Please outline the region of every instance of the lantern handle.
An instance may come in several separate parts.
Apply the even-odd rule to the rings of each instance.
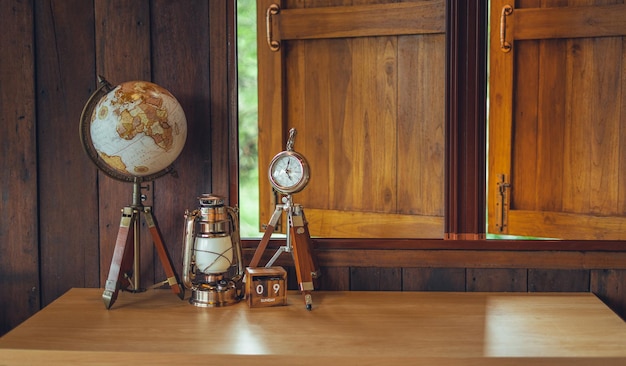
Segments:
[[[183,284],[187,289],[192,289],[193,286],[191,280],[190,276],[191,270],[191,262],[193,242],[195,227],[195,222],[201,211],[197,210],[189,211],[187,209],[184,216],[185,220],[185,224],[183,236],[183,266],[182,270]]]

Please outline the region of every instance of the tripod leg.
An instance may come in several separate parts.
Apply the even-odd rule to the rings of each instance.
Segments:
[[[184,295],[184,290],[173,268],[172,263],[166,248],[163,243],[161,235],[155,223],[150,207],[144,207],[145,218],[154,242],[158,254],[167,276],[167,282],[170,286],[173,292],[178,295],[179,298],[183,299]]]
[[[249,265],[249,267],[257,267],[264,252],[269,242],[270,238],[281,215],[283,210],[282,205],[277,205],[275,210],[267,226],[264,234],[257,248]]]
[[[314,290],[315,286],[314,282],[319,274],[313,255],[311,245],[310,236],[307,223],[303,211],[300,209],[294,211],[291,215],[291,234],[293,241],[293,255],[298,282],[301,290],[304,296],[305,303],[307,310],[312,310],[312,298],[310,292]]]
[[[125,288],[129,286],[128,274],[132,272],[133,255],[132,246],[128,245],[130,240],[133,236],[132,229],[134,221],[137,219],[137,212],[131,207],[125,207],[122,211],[121,220],[109,273],[105,286],[105,290],[102,296],[106,308],[109,310],[117,298],[118,294],[120,288]],[[127,277],[123,277],[125,273]]]

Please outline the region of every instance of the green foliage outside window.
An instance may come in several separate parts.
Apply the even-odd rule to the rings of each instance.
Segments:
[[[257,59],[256,36],[256,2],[252,0],[237,0],[237,29],[239,120],[239,180],[240,198],[239,202],[242,237],[259,237],[259,205],[258,182],[259,177],[258,166],[258,151],[257,147],[258,125]]]

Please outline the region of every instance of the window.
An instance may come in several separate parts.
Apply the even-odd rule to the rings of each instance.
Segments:
[[[239,204],[240,208],[241,237],[259,237],[259,196],[258,184],[259,180],[257,140],[258,134],[258,119],[257,106],[258,102],[257,83],[256,6],[256,0],[237,0],[237,40],[238,56],[239,138],[240,184],[239,182],[240,196]]]

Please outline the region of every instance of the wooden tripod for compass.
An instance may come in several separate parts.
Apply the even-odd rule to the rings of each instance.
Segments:
[[[173,268],[172,263],[153,216],[151,207],[143,206],[142,201],[140,182],[135,180],[133,188],[133,202],[131,206],[127,206],[122,209],[121,219],[112,261],[102,297],[106,308],[110,309],[116,300],[120,289],[125,291],[138,292],[144,291],[140,286],[140,262],[139,252],[140,236],[139,217],[143,213],[159,257],[167,276],[166,280],[156,284],[155,287],[168,284],[173,292],[182,299],[184,298],[184,289]],[[129,245],[132,240],[133,245]]]
[[[310,236],[306,219],[301,205],[292,203],[291,195],[288,195],[283,198],[283,204],[277,204],[269,223],[250,263],[249,267],[257,267],[262,256],[269,242],[271,236],[283,211],[287,211],[287,217],[286,244],[281,246],[264,267],[270,267],[283,252],[293,252],[293,256],[297,278],[301,292],[302,292],[307,310],[312,310],[312,298],[311,293],[315,288],[315,281],[319,277],[320,273],[313,255]]]

